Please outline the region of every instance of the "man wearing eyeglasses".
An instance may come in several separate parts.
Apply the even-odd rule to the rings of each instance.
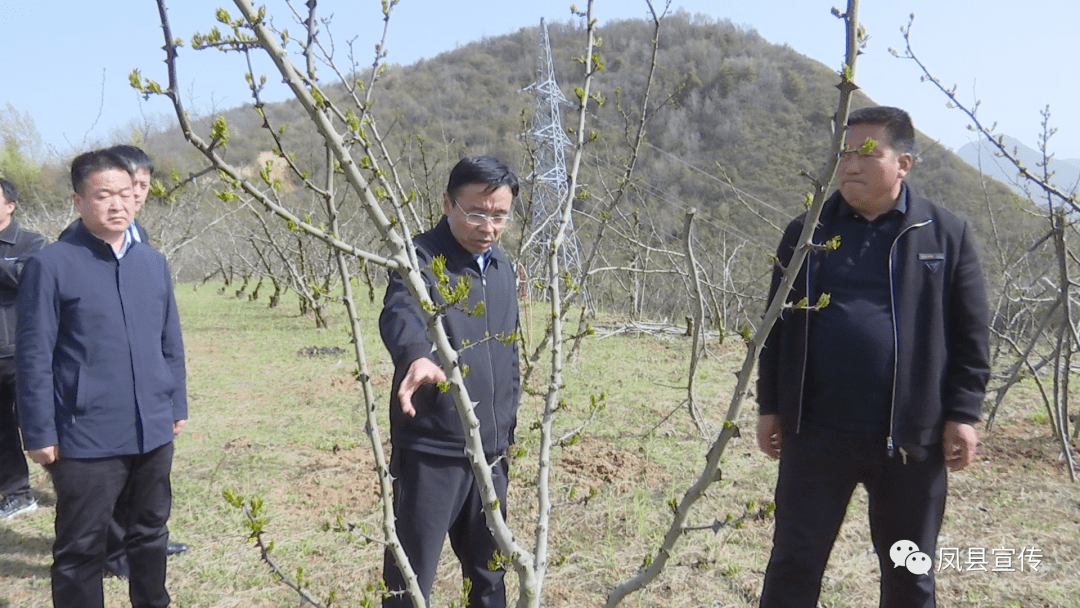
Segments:
[[[780,460],[776,494],[774,543],[760,602],[761,608],[812,608],[817,605],[823,572],[856,485],[864,485],[868,496],[871,539],[880,564],[880,608],[932,608],[935,604],[934,571],[912,566],[901,560],[916,552],[923,565],[933,554],[945,507],[948,469],[960,471],[973,461],[977,443],[975,428],[989,375],[987,309],[982,276],[970,227],[965,221],[917,194],[902,179],[913,166],[915,134],[909,115],[896,107],[869,107],[850,113],[845,148],[837,172],[838,191],[825,202],[812,243],[839,242],[838,248],[812,250],[785,301],[819,303],[821,295],[830,295],[827,306],[788,309],[779,319],[767,339],[759,361],[757,442],[763,453]],[[798,246],[806,214],[789,223],[776,256],[786,266]],[[784,271],[776,265],[769,297],[775,298]]]
[[[394,505],[398,536],[428,600],[446,534],[462,566],[463,575],[470,580],[469,607],[500,608],[506,605],[503,569],[492,564],[497,545],[487,526],[475,477],[464,453],[465,435],[451,395],[435,386],[447,378],[438,364],[421,310],[396,272],[391,272],[380,321],[381,336],[395,366],[390,408]],[[512,337],[518,325],[515,272],[511,262],[495,244],[510,219],[512,201],[519,188],[517,178],[504,164],[489,156],[465,157],[452,169],[443,199],[444,215],[436,226],[413,239],[429,295],[436,305],[444,305],[431,266],[436,255],[445,259],[445,271],[451,290],[463,280],[471,283],[467,305],[448,308],[440,317],[453,346],[458,350],[466,386],[479,422],[483,445],[502,510],[505,516],[508,466],[507,451],[513,440],[520,390],[517,343]],[[387,549],[383,573],[389,592],[382,606],[412,606],[398,565]],[[480,315],[470,315],[480,303],[484,304]]]

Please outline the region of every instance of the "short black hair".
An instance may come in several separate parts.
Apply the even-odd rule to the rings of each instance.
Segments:
[[[123,144],[114,146],[108,149],[127,164],[129,172],[133,173],[138,169],[147,169],[152,176],[154,169],[154,164],[151,158],[141,149],[132,145]]]
[[[859,109],[851,112],[848,118],[848,126],[863,124],[880,125],[884,127],[889,138],[889,143],[894,150],[902,154],[906,153],[914,155],[915,141],[914,129],[909,113],[899,108],[884,106],[873,106]]]
[[[106,170],[118,170],[123,171],[131,175],[133,171],[125,160],[110,149],[100,149],[81,154],[72,161],[71,170],[71,180],[74,191],[82,194],[81,189],[87,179],[91,174]]]
[[[519,183],[517,178],[511,170],[500,161],[490,156],[468,156],[460,160],[451,171],[448,182],[446,191],[452,199],[456,198],[461,189],[468,185],[477,183],[486,184],[489,190],[494,190],[503,186],[509,187],[513,196],[517,196],[519,189]]]
[[[16,186],[11,182],[0,177],[0,189],[2,189],[3,195],[8,202],[17,203],[19,194]]]

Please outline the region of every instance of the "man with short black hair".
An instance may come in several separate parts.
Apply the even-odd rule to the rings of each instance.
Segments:
[[[914,164],[914,129],[906,112],[897,108],[871,107],[850,113],[844,150],[837,172],[838,191],[825,202],[812,242],[819,244],[840,238],[836,250],[811,250],[786,301],[816,303],[824,293],[831,297],[822,309],[792,308],[781,315],[765,343],[759,362],[757,439],[762,452],[781,461],[776,488],[776,532],[761,599],[762,608],[813,608],[818,602],[822,575],[855,486],[861,483],[868,492],[871,535],[881,568],[881,608],[929,608],[935,605],[934,574],[929,565],[944,514],[948,469],[959,472],[973,460],[977,443],[975,428],[989,375],[987,309],[982,274],[968,223],[918,195],[902,180]],[[805,222],[805,213],[788,225],[778,249],[769,297],[773,301]],[[915,555],[921,562],[913,567],[902,560]]]
[[[0,519],[9,519],[17,515],[36,509],[37,503],[29,485],[29,471],[18,426],[16,403],[15,333],[17,324],[16,302],[21,272],[26,258],[46,244],[46,237],[21,227],[13,217],[17,207],[18,190],[12,182],[0,177],[0,494],[4,498],[0,504]]]
[[[124,163],[132,176],[132,192],[134,200],[134,215],[138,213],[147,200],[155,165],[148,154],[140,148],[132,145],[122,144],[111,147],[109,151]],[[125,578],[129,577],[130,569],[123,538],[124,530],[123,524],[125,500],[121,497],[108,532],[108,552],[104,568],[106,573]],[[127,231],[132,240],[151,245],[147,232],[134,216]],[[170,540],[167,544],[167,555],[172,556],[188,551],[189,546],[185,543]],[[75,227],[76,221],[69,229]]]
[[[182,431],[187,419],[186,377],[180,325],[169,269],[163,254],[133,239],[128,231],[135,210],[131,173],[123,160],[107,149],[80,154],[72,163],[73,204],[81,217],[72,231],[29,257],[24,268],[18,303],[18,401],[25,446],[32,460],[48,469],[57,495],[52,574],[53,606],[103,607],[102,572],[106,554],[106,531],[119,498],[126,501],[125,542],[130,565],[129,594],[133,607],[164,608],[171,602],[165,587],[167,524],[172,502],[170,476],[174,437]]]
[[[109,148],[110,154],[125,165],[132,176],[132,193],[134,201],[134,209],[133,214],[137,214],[146,201],[148,197],[154,166],[152,159],[141,149],[133,145],[121,144]],[[144,243],[151,244],[145,230],[134,216],[128,229],[131,239]],[[80,220],[76,219],[64,229],[60,236],[62,237],[74,228]]]
[[[506,603],[503,568],[490,566],[498,546],[487,526],[477,483],[465,451],[465,435],[451,395],[435,386],[447,377],[437,363],[422,312],[397,272],[391,272],[380,321],[381,335],[395,366],[390,405],[394,507],[398,536],[426,599],[432,586],[443,542],[449,532],[451,546],[461,563],[464,577],[472,581],[468,605],[473,608],[502,608]],[[468,310],[483,302],[483,313],[476,316],[455,308],[447,309],[441,318],[453,347],[459,351],[461,366],[470,369],[464,381],[474,407],[501,510],[505,516],[508,473],[507,451],[513,440],[520,390],[517,342],[509,339],[519,324],[513,264],[495,244],[510,219],[512,201],[518,192],[518,180],[506,166],[490,156],[473,156],[462,159],[452,170],[443,199],[444,216],[436,227],[414,238],[416,253],[431,300],[443,305],[430,264],[437,255],[445,258],[445,274],[452,285],[470,279]],[[390,593],[383,606],[411,606],[398,565],[389,549],[385,553],[383,574]]]

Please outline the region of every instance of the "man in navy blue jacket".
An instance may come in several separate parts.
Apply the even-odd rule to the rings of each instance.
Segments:
[[[461,562],[464,576],[471,581],[470,608],[501,608],[506,602],[502,567],[490,568],[497,545],[486,524],[476,479],[465,453],[465,435],[450,392],[441,392],[436,385],[447,377],[434,359],[433,348],[421,310],[397,273],[391,273],[380,321],[381,336],[396,366],[390,406],[394,503],[398,536],[426,598],[430,591],[444,540],[449,532],[452,547]],[[510,260],[495,244],[509,219],[512,200],[519,190],[516,176],[499,161],[486,155],[463,158],[451,171],[443,201],[445,215],[437,226],[413,239],[430,298],[438,305],[445,304],[436,287],[438,281],[431,269],[433,257],[442,256],[451,288],[461,280],[471,281],[467,307],[472,311],[483,302],[483,313],[475,316],[458,309],[445,310],[441,321],[467,372],[464,382],[474,405],[484,449],[502,509],[505,516],[508,465],[506,455],[516,425],[520,386],[517,344],[511,338],[518,324],[515,272]],[[384,560],[384,578],[392,594],[383,602],[384,607],[413,605],[404,593],[405,583],[389,549]]]
[[[844,151],[837,173],[838,191],[826,201],[812,240],[815,245],[838,239],[836,250],[812,250],[785,301],[816,303],[824,293],[831,299],[822,309],[793,308],[784,312],[770,333],[759,359],[757,440],[762,451],[780,461],[776,492],[776,530],[761,600],[762,608],[813,608],[818,602],[822,575],[855,486],[862,484],[868,493],[871,536],[881,569],[880,604],[881,608],[932,608],[935,604],[934,575],[930,565],[945,506],[948,469],[959,471],[972,462],[978,443],[975,428],[989,375],[987,309],[982,276],[971,231],[965,221],[914,193],[902,180],[914,163],[914,129],[907,113],[895,107],[870,107],[851,112]],[[805,213],[788,226],[777,252],[781,264],[788,265],[805,222]],[[777,297],[784,270],[775,268],[769,299]]]
[[[165,587],[167,521],[171,507],[170,475],[174,436],[181,432],[187,417],[184,358],[180,324],[165,256],[130,237],[128,230],[134,211],[132,177],[123,160],[105,149],[80,155],[72,163],[73,204],[82,218],[73,231],[29,257],[24,268],[18,303],[19,323],[17,335],[18,403],[25,446],[31,459],[50,471],[57,497],[52,588],[54,606],[102,607],[101,575],[106,553],[106,531],[118,498],[126,500],[126,547],[131,566],[129,590],[132,606],[163,608],[171,602]]]

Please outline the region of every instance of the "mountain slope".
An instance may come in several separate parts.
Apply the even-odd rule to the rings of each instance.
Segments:
[[[1008,161],[1000,156],[997,147],[981,138],[977,143],[967,143],[956,152],[958,156],[987,175],[1007,185],[1019,194],[1025,195],[1025,185],[1031,190],[1031,185],[1020,179],[1018,170]],[[1080,188],[1080,159],[1068,159],[1060,160],[1052,157],[1046,167],[1051,175],[1049,182],[1066,193],[1075,192]],[[1019,159],[1028,170],[1042,177],[1042,153],[1027,146],[1015,138],[1004,135],[1002,141],[1007,150]]]
[[[698,209],[697,235],[709,273],[720,274],[733,269],[741,276],[735,288],[759,294],[780,229],[803,209],[809,184],[801,172],[816,175],[825,162],[837,97],[835,71],[786,47],[769,43],[755,32],[727,21],[679,12],[665,20],[660,36],[657,77],[648,102],[647,143],[637,166],[637,180],[621,210],[626,228],[655,246],[678,250],[685,210]],[[493,154],[527,177],[530,172],[524,133],[531,125],[535,98],[522,90],[537,78],[540,29],[532,26],[504,36],[487,38],[411,65],[391,65],[375,86],[373,112],[407,186],[417,190],[421,214],[433,219],[440,213],[440,197],[449,167],[464,154]],[[579,182],[585,194],[575,206],[583,214],[575,224],[584,243],[595,228],[591,220],[622,172],[629,129],[640,114],[654,31],[644,19],[611,22],[600,31],[599,57],[603,63],[591,89],[605,98],[603,106],[591,105],[586,128],[597,136],[586,148]],[[985,180],[959,157],[920,134],[917,139],[918,161],[908,181],[919,192],[971,220],[981,240],[998,239],[997,249],[1010,249],[1036,228],[1032,219],[1020,211],[1014,194],[998,183]],[[265,111],[274,127],[286,126],[285,149],[296,151],[298,162],[318,172],[324,149],[296,103],[269,104]],[[575,24],[555,23],[549,26],[557,78],[569,100],[581,82],[584,32]],[[258,155],[274,147],[258,127],[262,120],[248,107],[225,112],[230,127],[229,158],[255,168]],[[157,141],[166,148],[154,154],[184,163],[175,134]],[[635,254],[608,252],[614,262],[625,263]],[[570,107],[564,112],[564,128],[578,123]],[[859,92],[855,107],[874,103]],[[670,289],[655,287],[656,298],[666,298]],[[342,91],[324,84],[341,103]],[[529,201],[528,183],[522,199]]]

